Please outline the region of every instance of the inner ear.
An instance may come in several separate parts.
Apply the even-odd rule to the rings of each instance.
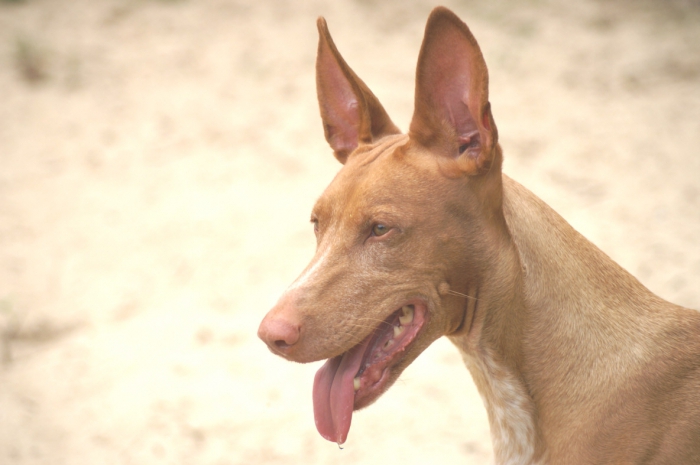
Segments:
[[[317,92],[325,136],[337,159],[343,164],[360,143],[369,143],[386,135],[401,133],[393,123],[379,101],[365,84],[347,64],[338,51],[331,37],[324,18],[319,18],[317,24],[319,32],[319,43],[316,67]]]
[[[488,72],[478,44],[465,24],[450,11],[438,6],[429,17],[417,67],[415,109],[410,128],[411,137],[444,156],[461,159],[468,174],[478,174],[488,170],[492,160],[495,141],[495,128],[492,122],[488,100]]]
[[[353,88],[351,80],[346,74],[348,68],[344,61],[335,48],[325,23],[319,20],[319,26],[320,38],[316,65],[317,73],[317,92],[326,140],[333,149],[338,157],[344,159],[354,150],[361,138],[363,116],[360,112],[363,106],[358,100],[358,89]],[[342,59],[342,64],[338,62]]]
[[[476,129],[464,134],[458,134],[457,136],[459,145],[458,148],[458,155],[465,155],[474,158],[478,157],[481,150],[481,140],[480,133]]]

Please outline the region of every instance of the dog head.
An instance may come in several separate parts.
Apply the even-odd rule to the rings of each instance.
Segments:
[[[317,428],[325,438],[342,444],[346,439],[353,411],[374,402],[415,358],[438,337],[469,330],[470,292],[478,288],[485,268],[498,256],[499,235],[505,230],[502,209],[501,152],[488,98],[488,73],[480,48],[466,25],[446,8],[436,8],[429,17],[417,66],[415,109],[408,134],[401,134],[375,96],[345,62],[335,46],[323,17],[317,22],[320,36],[316,68],[318,97],[326,139],[343,167],[313,208],[311,218],[318,243],[315,257],[260,324],[259,335],[273,352],[293,361],[306,362],[329,359],[316,375],[313,397]]]

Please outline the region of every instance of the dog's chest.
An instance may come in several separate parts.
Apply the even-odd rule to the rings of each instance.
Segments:
[[[519,465],[541,463],[540,461],[535,462],[536,427],[534,422],[532,401],[521,382],[504,366],[500,364],[488,354],[484,354],[477,356],[470,355],[462,352],[463,358],[475,381],[487,409],[496,464],[503,465]]]

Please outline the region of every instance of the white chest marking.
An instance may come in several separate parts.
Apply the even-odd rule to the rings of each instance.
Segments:
[[[464,360],[474,377],[487,410],[496,464],[501,465],[535,465],[534,458],[535,451],[536,431],[534,422],[532,402],[523,385],[508,368],[500,364],[487,354],[483,356],[474,356],[463,354]]]

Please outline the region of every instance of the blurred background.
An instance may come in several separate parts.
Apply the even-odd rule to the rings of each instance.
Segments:
[[[485,410],[457,351],[444,339],[431,346],[378,403],[356,415],[344,450],[322,439],[315,430],[311,402],[312,377],[320,364],[298,365],[275,358],[255,336],[260,319],[311,258],[315,243],[308,219],[312,204],[340,167],[324,140],[315,97],[316,16],[325,15],[341,53],[381,100],[398,125],[407,130],[413,107],[414,71],[425,21],[434,3],[426,1],[293,0],[0,0],[0,464],[362,464],[487,463],[492,457]],[[443,2],[467,22],[480,43],[490,69],[492,106],[506,158],[505,172],[538,194],[579,230],[664,299],[700,309],[700,4],[695,0],[500,0]]]

